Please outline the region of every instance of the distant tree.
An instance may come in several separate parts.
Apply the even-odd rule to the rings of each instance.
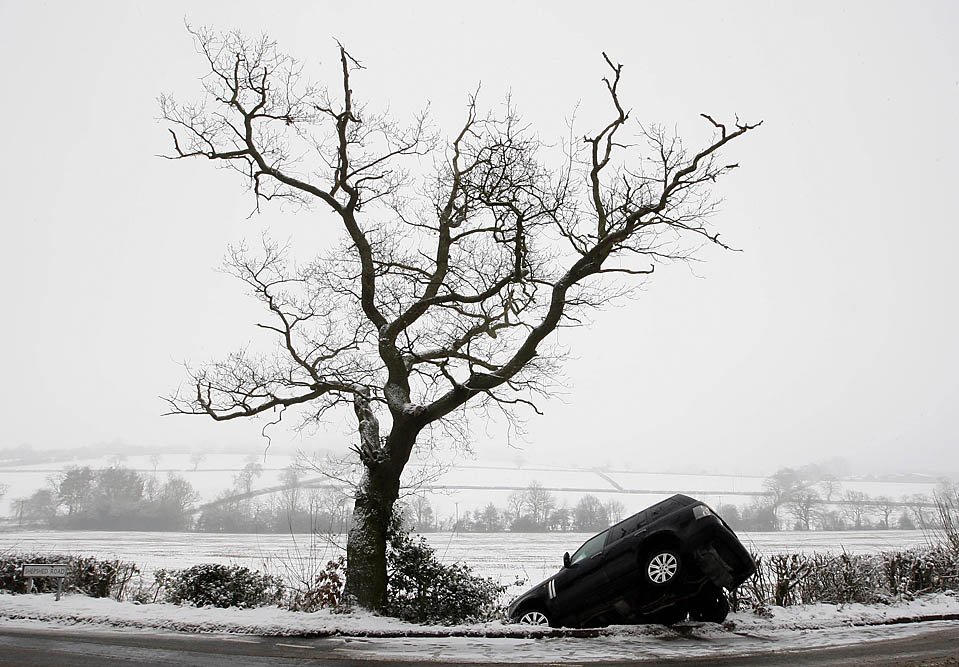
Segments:
[[[433,509],[429,501],[425,495],[417,494],[412,497],[409,504],[415,529],[421,531],[433,531],[435,518]]]
[[[817,505],[821,502],[821,497],[814,487],[810,486],[793,492],[792,497],[788,504],[788,510],[802,529],[807,531],[812,529],[812,523],[818,515],[817,510]]]
[[[467,509],[462,511],[455,517],[453,525],[453,532],[471,532],[474,528],[474,523],[472,513]]]
[[[822,490],[822,495],[826,502],[832,502],[834,497],[841,493],[842,485],[832,474],[825,474],[819,482],[819,486]]]
[[[776,517],[778,528],[780,511],[794,501],[799,493],[811,486],[814,482],[803,477],[799,472],[792,468],[784,468],[779,470],[773,475],[765,480],[763,484],[764,489],[769,495],[771,509]]]
[[[523,517],[527,504],[525,491],[512,491],[507,499],[507,505],[504,518],[507,524],[511,526]]]
[[[94,487],[89,509],[81,516],[76,518],[81,520],[78,527],[121,529],[133,529],[142,525],[138,518],[142,516],[143,502],[147,499],[145,493],[147,486],[145,477],[134,470],[117,466],[94,470]]]
[[[386,541],[403,472],[418,441],[462,423],[467,410],[497,408],[508,414],[546,392],[561,356],[553,342],[557,329],[586,323],[588,314],[650,275],[656,263],[689,260],[703,244],[727,247],[706,224],[716,205],[709,192],[716,181],[738,165],[718,158],[721,149],[758,126],[739,121],[728,126],[702,113],[714,135],[690,151],[663,126],[633,123],[619,96],[622,67],[606,57],[607,118],[575,145],[551,150],[508,102],[497,112],[483,113],[472,96],[462,125],[442,142],[422,114],[406,127],[362,104],[354,94],[360,63],[341,46],[336,92],[308,81],[302,67],[268,39],[191,28],[204,65],[204,101],[182,105],[163,95],[160,110],[172,137],[170,160],[201,158],[237,171],[260,207],[272,201],[322,208],[327,221],[339,225],[344,241],[297,269],[289,266],[278,246],[267,244],[263,258],[234,253],[231,265],[269,311],[279,353],[254,358],[242,352],[190,371],[191,388],[171,398],[172,412],[205,415],[220,421],[273,414],[298,405],[306,421],[317,424],[331,408],[351,408],[356,419],[355,453],[365,472],[356,494],[347,554],[346,594],[365,608],[384,609],[387,589]]]
[[[744,508],[742,513],[743,525],[749,530],[763,532],[773,531],[779,529],[779,523],[775,509],[771,503],[766,501],[757,499],[746,507]]]
[[[891,527],[890,523],[890,519],[896,510],[898,506],[889,496],[882,495],[875,498],[875,503],[874,507],[880,521],[879,525],[884,529],[888,529]]]
[[[196,523],[196,529],[203,532],[214,532],[237,533],[248,532],[252,524],[252,516],[248,513],[249,505],[244,505],[235,498],[235,490],[225,489],[218,494],[212,503],[201,512]]]
[[[205,453],[201,452],[193,452],[188,459],[193,466],[193,471],[197,470],[200,463],[202,463],[207,457]]]
[[[477,524],[483,532],[495,532],[503,529],[502,519],[498,510],[493,503],[488,503],[480,512],[477,518]]]
[[[573,525],[576,530],[582,532],[597,532],[606,528],[609,524],[607,510],[599,499],[595,496],[587,493],[580,498],[573,510]]]
[[[906,505],[909,513],[909,518],[914,528],[925,529],[932,527],[933,523],[930,508],[932,501],[930,497],[924,494],[912,494],[903,496],[903,501]]]
[[[250,460],[245,464],[243,468],[234,478],[234,485],[238,492],[245,494],[251,494],[256,480],[263,474],[263,465],[254,460]]]
[[[19,499],[18,514],[22,521],[33,523],[41,523],[48,526],[54,518],[56,514],[58,503],[57,499],[53,491],[49,489],[40,489],[35,492],[29,497]]]
[[[59,501],[67,507],[68,516],[73,516],[82,513],[88,509],[93,496],[95,475],[94,471],[89,467],[69,467],[60,474],[57,484]]]
[[[302,470],[297,465],[289,465],[280,472],[280,484],[284,487],[280,493],[283,509],[287,516],[288,520],[292,521],[300,510],[301,495],[302,491],[300,482],[302,474]]]
[[[795,494],[805,486],[803,481],[797,472],[791,468],[782,468],[764,481],[763,486],[771,498],[771,506],[776,509],[792,501]]]
[[[159,464],[162,459],[159,454],[152,454],[149,458],[154,474],[156,475]]]
[[[550,515],[556,504],[556,498],[551,492],[543,488],[539,482],[533,481],[530,484],[525,493],[525,500],[529,515],[536,530],[545,530],[547,526]]]
[[[558,507],[551,512],[547,522],[547,529],[551,530],[566,531],[570,530],[572,523],[572,512],[565,504]]]
[[[95,501],[99,506],[128,507],[134,505],[143,498],[145,482],[142,476],[135,471],[127,468],[113,466],[94,471],[96,492]]]
[[[312,490],[309,495],[309,502],[311,509],[311,514],[314,518],[312,522],[312,532],[316,533],[335,534],[344,532],[348,528],[350,519],[349,510],[349,502],[351,498],[343,488],[333,487],[327,487],[322,489]]]
[[[728,503],[716,505],[716,512],[729,526],[735,530],[745,529],[739,507]]]
[[[844,502],[842,510],[843,515],[847,518],[855,529],[863,529],[865,518],[867,514],[869,497],[866,493],[854,490],[847,490],[842,497]]]
[[[191,513],[193,506],[199,499],[199,495],[190,483],[185,479],[176,475],[171,475],[159,488],[156,494],[144,508],[143,515],[149,521],[149,525],[144,527],[156,530],[189,530],[192,525],[192,518]]]
[[[623,517],[625,509],[623,503],[615,499],[610,499],[605,503],[604,507],[608,524],[612,524],[620,521]]]
[[[0,483],[0,499],[2,499],[8,490],[9,489],[8,485],[4,484],[5,483]]]
[[[835,531],[844,530],[848,527],[841,513],[833,509],[825,510],[821,513],[819,518],[821,527],[823,531]]]

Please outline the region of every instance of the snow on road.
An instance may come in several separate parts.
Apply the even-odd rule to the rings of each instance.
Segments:
[[[339,653],[385,660],[402,659],[442,663],[448,660],[503,661],[532,664],[555,661],[591,661],[749,654],[771,650],[786,651],[905,637],[942,625],[959,626],[957,621],[893,624],[897,620],[936,616],[959,618],[959,598],[954,594],[937,594],[885,606],[846,605],[838,606],[825,604],[773,609],[772,617],[760,617],[748,612],[733,613],[725,624],[692,624],[678,628],[659,626],[616,626],[604,629],[595,637],[545,637],[542,630],[498,623],[452,626],[419,626],[363,613],[342,614],[290,612],[273,607],[256,609],[225,609],[182,607],[166,604],[139,605],[74,595],[55,602],[52,595],[1,595],[0,600],[0,626],[35,627],[39,624],[96,624],[100,626],[213,633],[283,636],[310,634],[348,636],[337,649]]]

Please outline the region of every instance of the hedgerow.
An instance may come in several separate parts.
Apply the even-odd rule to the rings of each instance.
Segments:
[[[129,591],[131,582],[141,573],[138,566],[133,563],[119,560],[102,560],[97,558],[72,555],[33,553],[0,553],[0,590],[16,593],[26,592],[27,580],[21,573],[23,564],[64,564],[68,566],[67,575],[63,581],[63,592],[78,593],[98,598],[111,597],[118,600],[124,599]],[[57,579],[43,577],[33,579],[34,590],[38,592],[48,592],[55,591],[57,587]]]
[[[387,553],[388,572],[387,597],[387,614],[410,622],[454,624],[470,621],[486,621],[502,615],[500,601],[506,588],[493,579],[474,575],[470,567],[464,563],[443,564],[437,557],[434,550],[422,536],[414,536],[395,520],[391,530]]]
[[[139,568],[131,562],[70,555],[34,553],[0,553],[0,592],[25,593],[27,584],[21,573],[24,563],[67,564],[63,592],[147,603],[161,601],[199,606],[242,607],[281,605],[303,612],[342,606],[344,558],[331,560],[307,588],[287,588],[279,577],[236,566],[204,564],[181,570],[156,570],[151,586],[144,587]],[[813,553],[754,555],[758,571],[732,595],[733,608],[765,613],[770,607],[820,603],[841,604],[886,604],[928,593],[959,591],[959,551],[946,540],[934,546],[874,554]],[[391,533],[388,555],[389,576],[387,614],[412,622],[449,624],[490,620],[501,616],[505,588],[493,579],[477,576],[463,563],[443,564],[424,538],[400,529]],[[57,583],[54,578],[35,578],[34,589],[40,593],[55,591]]]
[[[959,590],[959,553],[945,546],[933,546],[900,551],[865,554],[831,553],[754,555],[758,571],[738,589],[734,600],[739,608],[748,607],[761,611],[771,605],[780,606],[821,603],[840,604],[856,603],[871,604],[885,604],[927,593]]]
[[[158,590],[162,591],[165,601],[177,604],[189,603],[198,607],[210,606],[223,608],[234,607],[247,608],[281,604],[284,598],[285,587],[278,577],[262,574],[244,567],[209,563],[197,565],[181,570],[156,570],[155,579]]]

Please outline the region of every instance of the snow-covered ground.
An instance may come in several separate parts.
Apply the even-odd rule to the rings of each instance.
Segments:
[[[458,660],[503,661],[532,664],[554,661],[606,661],[645,658],[739,655],[774,650],[784,651],[909,636],[928,628],[931,624],[899,624],[895,621],[935,617],[959,619],[959,599],[953,594],[940,594],[886,606],[820,605],[773,609],[772,617],[760,617],[748,612],[732,613],[725,624],[690,624],[673,629],[662,626],[615,626],[600,630],[592,637],[550,636],[551,631],[499,623],[452,626],[419,626],[363,613],[343,614],[290,612],[275,608],[227,609],[180,607],[167,604],[140,605],[68,595],[56,603],[52,595],[1,595],[0,600],[0,624],[20,626],[42,624],[94,624],[113,627],[280,636],[311,635],[340,635],[364,638],[345,641],[338,652],[383,660],[404,659],[442,663],[454,657]],[[953,620],[938,623],[959,624]]]

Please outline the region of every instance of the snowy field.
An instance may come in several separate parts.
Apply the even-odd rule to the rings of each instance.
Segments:
[[[46,552],[116,558],[137,563],[146,575],[158,568],[176,569],[206,562],[236,564],[270,572],[305,571],[317,563],[324,563],[340,552],[342,538],[337,536],[334,541],[303,535],[276,534],[264,535],[192,533],[108,532],[82,531],[25,531],[0,533],[0,551]],[[519,533],[434,533],[426,536],[441,559],[447,562],[463,561],[473,567],[476,573],[509,583],[520,577],[534,584],[561,568],[563,551],[573,551],[591,535],[572,533],[523,534]],[[743,533],[739,537],[750,550],[762,554],[781,552],[838,552],[863,553],[903,549],[925,544],[930,537],[922,531],[847,531],[843,532],[799,532]]]

